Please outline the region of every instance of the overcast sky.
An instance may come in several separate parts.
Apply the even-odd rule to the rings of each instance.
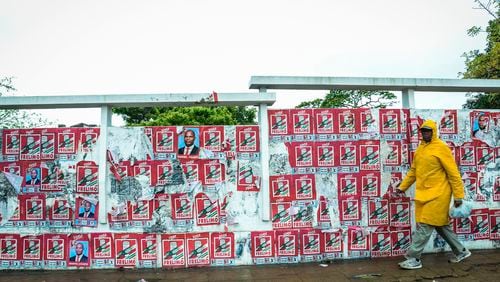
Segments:
[[[250,1],[224,0],[137,1],[0,0],[0,76],[14,76],[18,95],[145,93],[228,92],[249,92],[248,83],[252,75],[347,76],[456,78],[459,72],[464,71],[464,60],[461,56],[465,51],[485,48],[485,33],[471,39],[465,32],[473,25],[486,26],[490,15],[475,8],[474,0],[352,1],[316,0],[292,1],[254,0]],[[460,108],[465,99],[463,94],[447,94],[437,99],[434,94],[416,93],[416,107],[421,108]],[[49,119],[68,124],[82,122],[99,123],[99,111],[42,111]],[[278,100],[274,107],[293,107],[302,101],[322,96],[324,92],[278,91]]]

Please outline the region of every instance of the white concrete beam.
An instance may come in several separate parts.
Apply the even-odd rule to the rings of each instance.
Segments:
[[[367,77],[318,77],[296,76],[252,76],[250,82],[249,89],[256,89],[264,88],[268,89],[319,90],[341,89],[348,90],[377,90],[400,91],[407,89],[412,89],[415,91],[456,92],[500,92],[500,79],[445,79],[423,78],[389,78]]]
[[[402,92],[402,107],[408,109],[414,109],[415,107],[415,94],[413,89],[404,89]]]
[[[259,107],[259,115],[260,141],[260,150],[261,178],[262,176],[261,186],[259,194],[260,212],[261,219],[264,221],[270,221],[270,208],[269,185],[269,161],[270,157],[269,148],[269,140],[268,117],[267,104],[261,104]],[[266,94],[265,89],[259,89],[260,93]]]
[[[42,96],[16,96],[0,97],[0,109],[42,109],[65,108],[96,108],[104,105],[114,107],[150,107],[173,106],[234,106],[258,105],[262,104],[271,105],[276,101],[276,97],[275,93],[218,93],[215,102],[211,93],[186,93],[184,94],[126,94],[104,95]]]
[[[99,192],[98,196],[99,202],[99,217],[98,219],[100,224],[107,224],[107,215],[108,211],[107,206],[107,197],[110,192],[110,181],[108,176],[109,172],[107,161],[108,129],[112,124],[112,111],[110,106],[101,106],[101,116],[100,129],[99,144],[100,144],[98,153],[99,159],[98,163],[99,167],[99,180]]]

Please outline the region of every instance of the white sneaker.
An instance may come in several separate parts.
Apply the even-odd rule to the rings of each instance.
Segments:
[[[471,252],[467,249],[465,249],[464,252],[460,253],[460,254],[455,256],[455,257],[450,258],[449,261],[451,263],[458,263],[467,258],[471,256]]]
[[[410,258],[404,261],[399,263],[399,266],[404,269],[417,269],[422,268],[422,264],[421,261],[414,258]]]

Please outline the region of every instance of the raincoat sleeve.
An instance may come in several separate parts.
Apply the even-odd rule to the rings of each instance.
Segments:
[[[415,161],[414,161],[411,166],[410,169],[398,188],[399,190],[404,191],[408,190],[409,187],[414,183],[416,179],[415,166]]]
[[[440,154],[439,159],[447,175],[448,181],[451,187],[454,199],[464,199],[464,189],[462,179],[460,174],[456,163],[449,148],[444,148],[442,153]]]

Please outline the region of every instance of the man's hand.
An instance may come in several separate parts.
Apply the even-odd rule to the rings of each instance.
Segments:
[[[463,202],[462,199],[455,199],[454,202],[454,207],[457,208],[461,206]]]
[[[392,198],[397,198],[404,197],[405,194],[406,193],[398,188],[395,188],[393,193],[391,195]]]

